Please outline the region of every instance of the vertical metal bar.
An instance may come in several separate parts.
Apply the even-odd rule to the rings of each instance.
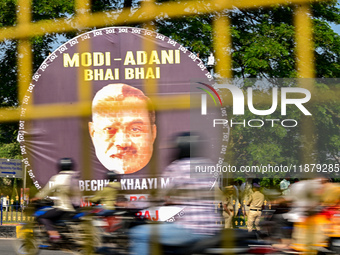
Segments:
[[[6,220],[4,221],[8,221],[8,216],[9,212],[8,214],[9,206],[9,197],[7,200],[8,195],[6,198]]]
[[[18,94],[19,104],[21,105],[23,101],[24,95],[30,83],[32,75],[32,56],[31,47],[30,43],[29,38],[19,40],[18,45]],[[21,29],[26,29],[31,21],[31,0],[19,0],[18,3],[18,16],[17,14],[18,27],[23,28]]]
[[[295,33],[296,47],[296,54],[297,66],[299,81],[299,86],[307,89],[311,92],[313,91],[314,83],[313,79],[315,75],[314,56],[313,34],[312,31],[312,23],[309,5],[308,4],[304,4],[297,7],[295,11],[294,21],[296,29]],[[316,142],[314,134],[315,132],[315,126],[311,117],[303,116],[301,122],[300,130],[303,135],[302,138],[302,151],[300,152],[300,156],[302,163],[315,163],[314,160],[313,155],[316,149]]]
[[[80,169],[82,178],[86,180],[87,179],[92,179],[92,168],[90,152],[90,143],[88,129],[88,117],[80,117],[81,124],[81,128],[80,132],[81,136],[81,149],[82,147],[81,156],[81,163],[82,168]],[[85,68],[81,65],[78,70],[77,76],[78,94],[78,104],[82,104],[82,111],[86,111],[87,107],[91,107],[92,87],[92,82],[90,81],[85,82],[84,78],[84,72]],[[78,18],[78,25],[81,30],[85,28],[86,29],[87,20],[91,9],[91,5],[89,0],[75,0],[75,8],[76,14]],[[93,246],[94,248],[92,233],[91,222],[91,218],[86,218],[85,222],[81,223],[85,233],[83,238],[84,242],[84,252],[87,254],[93,254]],[[78,46],[78,52],[82,53],[85,52],[89,52],[91,49],[91,45],[89,40],[80,40]],[[88,195],[89,192],[84,191],[84,195]]]
[[[90,160],[90,152],[88,149],[90,145],[89,143],[88,126],[88,120],[85,116],[82,120],[81,138],[82,146],[82,170],[82,178],[87,179],[91,179],[92,175],[92,168]],[[78,104],[82,104],[84,112],[89,107],[91,107],[92,87],[92,82],[90,81],[85,82],[83,79],[85,67],[81,66],[78,69],[77,77],[78,93]],[[75,8],[76,14],[79,19],[78,23],[81,29],[82,28],[82,24],[86,24],[90,10],[91,5],[89,0],[75,0]],[[80,53],[85,52],[89,52],[91,48],[90,41],[88,40],[80,40],[78,46],[78,50]]]
[[[156,96],[156,95],[158,91],[158,86],[156,79],[145,79],[144,81],[144,85],[145,93],[149,96]],[[149,40],[143,40],[143,49],[147,52],[151,52],[155,47],[155,41],[150,35]],[[147,10],[151,10],[154,8],[155,2],[154,0],[144,0],[142,3],[142,8],[149,9]],[[151,21],[144,24],[143,25],[144,28],[151,31],[155,31],[156,30],[154,25]],[[151,64],[153,65],[145,65],[144,68],[148,68],[149,67],[154,68],[155,64]]]
[[[215,18],[213,22],[213,29],[214,33],[213,42],[214,49],[216,62],[216,70],[215,68],[216,73],[220,75],[220,77],[227,79],[228,78],[232,78],[232,60],[231,55],[232,45],[231,40],[230,19],[224,14],[218,14]],[[231,230],[225,229],[222,236],[223,240],[223,248],[231,248],[235,246],[235,241],[233,232]],[[230,164],[232,159],[229,160]]]
[[[145,79],[143,83],[144,91],[147,96],[153,101],[152,97],[157,97],[158,88],[158,84],[156,79]],[[151,242],[149,243],[150,247],[150,254],[155,255],[161,254],[161,248],[158,241],[159,237],[158,230],[156,227],[150,238]],[[150,175],[153,177],[157,176],[157,172],[158,154],[158,150],[154,150],[153,154],[153,158],[150,162]],[[143,39],[143,49],[148,53],[156,48],[155,40],[151,35],[148,39]],[[155,0],[144,0],[142,3],[142,8],[152,11],[155,5]],[[156,30],[154,25],[152,21],[146,22],[148,23],[143,24],[143,28],[152,31]],[[157,195],[157,190],[155,189],[151,191],[151,196],[156,197]],[[154,69],[155,63],[150,65],[144,65],[144,68],[150,68]],[[156,144],[153,145],[157,148],[159,146]]]
[[[26,164],[25,167],[23,163],[22,166],[24,169],[23,188],[23,201],[21,202],[22,206],[21,215],[21,220],[23,223],[23,213],[25,209],[25,200],[26,190],[27,182],[26,184],[27,179],[27,175],[26,177],[27,172],[27,168]]]
[[[213,38],[216,63],[216,72],[223,78],[232,78],[232,64],[231,51],[232,47],[231,38],[230,22],[229,17],[224,15],[220,14],[214,20],[213,24],[214,38]]]
[[[294,20],[296,29],[295,34],[296,46],[296,50],[297,68],[300,78],[314,78],[315,74],[313,45],[312,22],[310,16],[310,9],[308,4],[304,4],[297,7],[295,12]]]
[[[92,179],[92,168],[90,152],[89,147],[90,149],[90,144],[88,126],[88,117],[80,117],[81,124],[81,128],[80,132],[81,136],[82,149],[81,156],[81,167],[82,165],[81,173],[83,179]],[[81,65],[78,69],[77,77],[78,93],[78,104],[80,104],[84,107],[82,111],[86,111],[86,109],[91,107],[92,87],[92,81],[84,81],[83,77],[85,68]],[[78,50],[80,53],[85,52],[89,52],[91,47],[89,40],[79,41]],[[87,195],[85,191],[83,195]]]
[[[31,47],[30,38],[26,38],[18,40],[18,58],[17,56],[18,72],[17,76],[18,82],[18,96],[19,106],[23,105],[25,94],[29,85],[31,81],[32,75],[32,62],[33,64],[32,56],[32,52]],[[17,7],[18,10],[17,15],[18,26],[22,29],[27,29],[31,21],[31,0],[19,0]],[[32,93],[29,100],[24,102],[28,105],[33,101],[33,95]],[[26,169],[25,167],[24,185],[26,186]],[[8,218],[8,211],[6,215],[6,221]]]
[[[84,14],[89,12],[88,11],[90,10],[90,1],[88,0],[75,0],[75,10],[77,14],[78,15]]]
[[[299,86],[307,89],[311,92],[313,89],[313,79],[315,75],[313,44],[312,24],[310,10],[308,3],[296,7],[294,19],[296,29],[295,33],[297,66],[299,81]],[[316,151],[315,126],[311,117],[303,116],[301,120],[301,124],[300,128],[302,136],[302,149],[300,152],[300,159],[303,164],[308,163],[308,164],[315,163],[315,159],[313,156]],[[309,217],[306,222],[306,231],[302,234],[304,240],[309,240],[306,242],[301,244],[307,255],[313,253],[314,248],[312,247],[314,243],[314,225],[311,218]]]
[[[13,204],[11,200],[10,209],[10,221],[13,222]]]
[[[1,214],[0,225],[4,224],[3,223],[3,200],[1,197],[1,206],[0,204]]]
[[[91,82],[89,81],[85,83],[82,78],[84,74],[84,67],[80,66],[78,70],[78,91],[79,103],[89,103],[91,100],[92,93],[92,89]],[[90,1],[88,0],[76,0],[75,2],[76,14],[79,18],[79,23],[81,29],[81,24],[86,24],[90,10]],[[78,51],[81,52],[87,52],[89,51],[91,47],[89,41],[90,40],[80,40],[78,46]]]

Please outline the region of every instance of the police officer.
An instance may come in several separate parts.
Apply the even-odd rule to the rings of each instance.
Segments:
[[[223,212],[222,214],[224,218],[225,224],[225,228],[232,228],[232,220],[234,215],[233,196],[234,189],[232,185],[225,187],[225,198],[222,204],[223,206]]]
[[[260,191],[260,185],[256,183],[253,184],[253,189],[254,193],[251,194],[248,201],[247,205],[250,207],[248,215],[248,219],[247,226],[249,232],[251,232],[253,229],[254,222],[255,224],[255,230],[259,231],[260,229],[259,224],[262,212],[262,207],[264,203],[264,196]]]
[[[120,176],[113,171],[109,171],[107,175],[108,180],[109,178],[109,183],[101,190],[97,191],[94,196],[90,199],[90,201],[97,204],[100,203],[103,207],[104,211],[102,212],[102,216],[108,215],[115,210],[118,194],[119,194],[121,189]]]

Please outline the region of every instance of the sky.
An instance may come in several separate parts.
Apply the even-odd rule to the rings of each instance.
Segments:
[[[330,24],[333,30],[340,35],[340,25],[338,25]],[[340,0],[338,0],[337,8],[338,7],[340,7]]]
[[[333,30],[340,35],[340,25],[336,25],[331,23],[332,24],[330,24]]]

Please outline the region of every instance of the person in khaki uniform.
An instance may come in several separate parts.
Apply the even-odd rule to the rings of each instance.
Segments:
[[[234,189],[233,186],[230,185],[225,187],[225,198],[222,204],[223,206],[223,215],[225,223],[225,228],[232,228],[232,220],[234,215],[233,196]]]
[[[249,210],[248,217],[247,227],[249,232],[253,231],[253,226],[255,222],[255,230],[260,230],[259,224],[262,212],[262,207],[264,203],[264,196],[260,191],[260,185],[256,183],[253,184],[253,189],[254,193],[251,194],[247,204],[250,208]]]
[[[109,172],[108,171],[107,176],[110,182],[103,189],[96,192],[94,196],[90,198],[90,202],[97,204],[101,203],[104,210],[103,211],[97,215],[105,216],[107,213],[108,215],[115,210],[116,201],[121,189],[120,179],[119,175],[114,172]]]

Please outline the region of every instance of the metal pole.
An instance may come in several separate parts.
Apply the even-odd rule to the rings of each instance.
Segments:
[[[24,170],[23,185],[23,189],[24,187],[23,194],[25,198],[26,181],[26,170],[27,166],[25,164]]]
[[[0,204],[1,216],[0,225],[2,225],[3,221],[3,200],[1,196],[1,204],[0,202],[1,206]]]
[[[23,200],[21,204],[22,204],[22,214],[23,212],[25,207],[25,203],[26,193],[25,195],[26,187],[26,179],[27,169],[27,165],[25,165],[24,169],[23,184]]]

